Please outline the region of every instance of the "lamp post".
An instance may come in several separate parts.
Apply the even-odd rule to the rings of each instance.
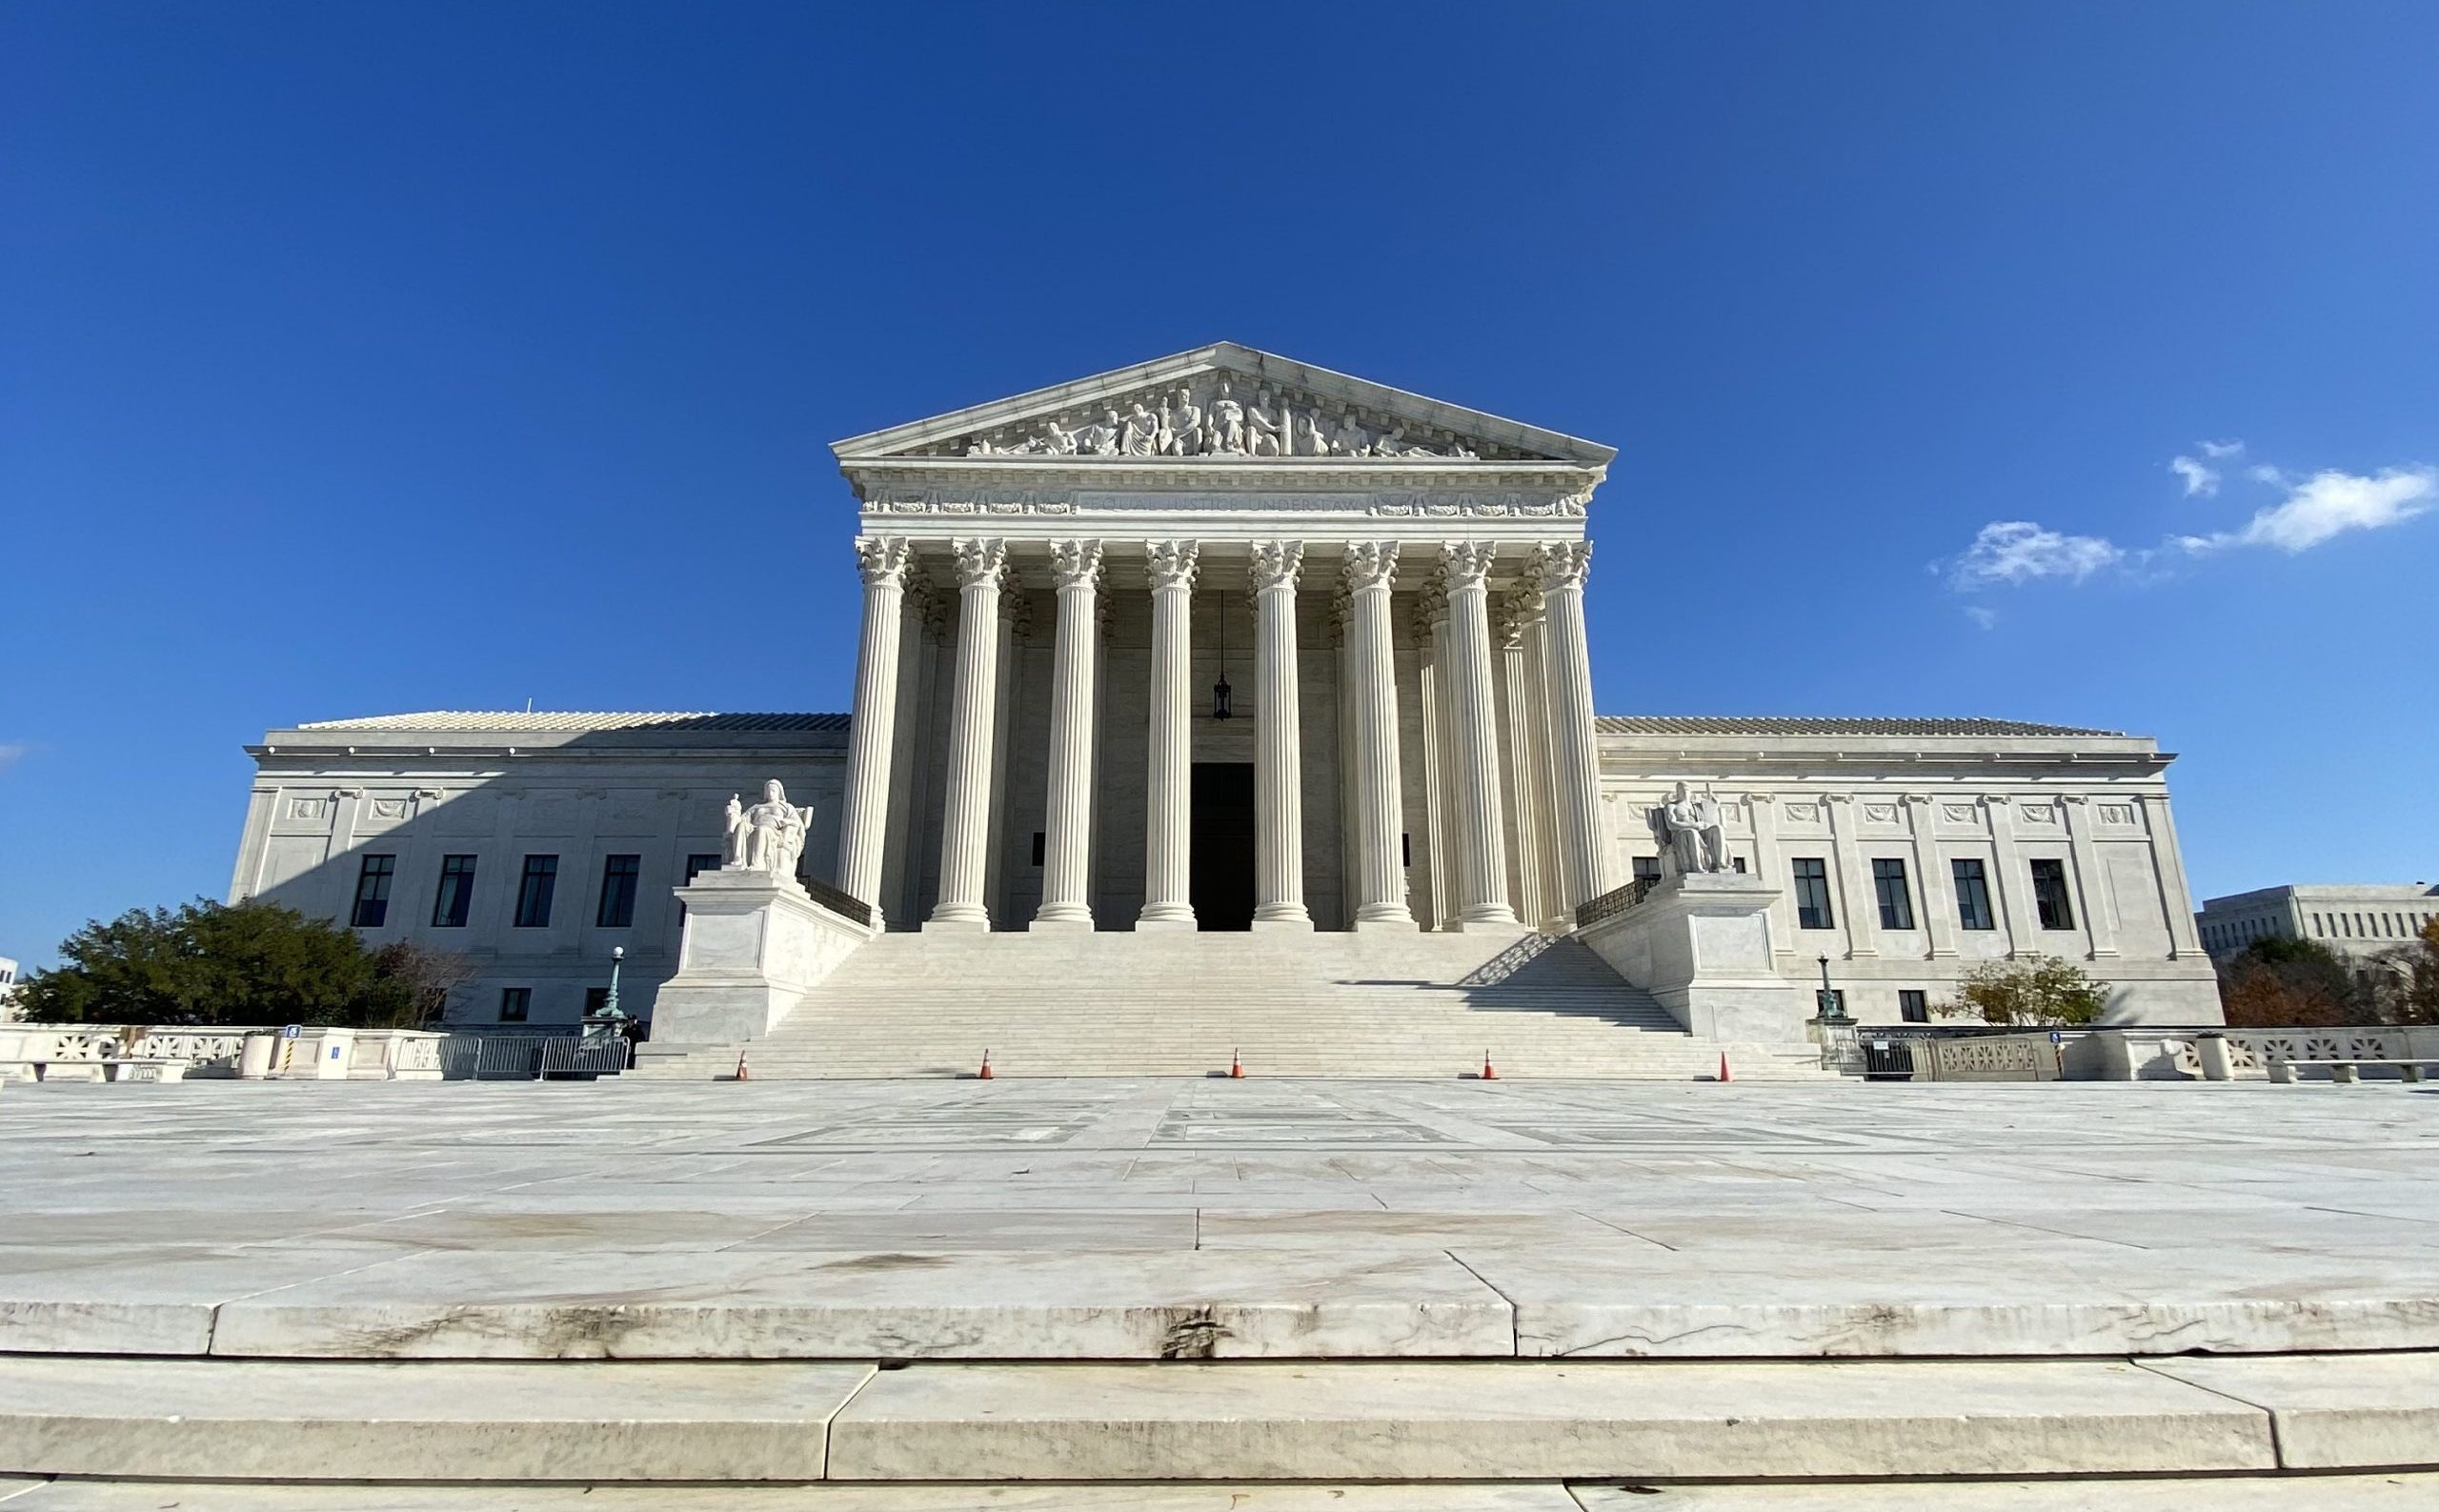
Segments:
[[[622,946],[614,946],[612,953],[612,972],[603,1012],[605,1017],[615,1019],[622,1016],[619,1004],[619,978],[624,951]],[[1826,979],[1824,957],[1824,985]]]
[[[1817,1018],[1821,1022],[1835,1024],[1850,1021],[1838,995],[1830,986],[1828,971],[1829,958],[1824,954],[1818,958],[1822,984],[1817,994]]]
[[[612,969],[608,989],[600,1008],[585,1017],[582,1029],[582,1041],[588,1045],[605,1042],[620,1037],[627,1019],[619,1001],[619,979],[624,952],[623,946],[614,946],[612,953]]]

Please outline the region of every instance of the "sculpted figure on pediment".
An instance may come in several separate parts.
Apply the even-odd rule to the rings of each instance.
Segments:
[[[1269,389],[1263,388],[1257,391],[1253,404],[1245,413],[1247,451],[1255,456],[1276,456],[1286,454],[1291,438],[1289,433],[1290,418],[1283,409],[1274,410]]]
[[[1099,455],[1118,455],[1121,430],[1119,416],[1115,409],[1105,410],[1102,421],[1083,425],[1075,432],[1076,451],[1081,454]]]
[[[1122,454],[1134,456],[1147,456],[1159,454],[1162,429],[1159,417],[1153,414],[1139,401],[1132,405],[1132,411],[1123,423],[1121,444]]]
[[[1247,452],[1244,409],[1233,396],[1231,385],[1223,378],[1208,412],[1209,450],[1218,454],[1243,454]]]
[[[1194,404],[1190,390],[1180,386],[1176,392],[1174,404],[1163,406],[1161,413],[1161,454],[1179,456],[1199,454],[1206,449],[1202,409]]]
[[[1374,439],[1370,432],[1359,423],[1352,412],[1342,412],[1329,440],[1329,455],[1359,457],[1369,454]]]

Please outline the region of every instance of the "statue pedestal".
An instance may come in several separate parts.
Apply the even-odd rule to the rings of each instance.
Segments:
[[[757,869],[728,869],[699,874],[693,883],[675,891],[687,911],[676,974],[659,989],[653,1017],[653,1039],[663,1044],[730,1044],[758,1038],[799,1004],[806,993],[875,932],[815,903],[793,879],[782,881]]]
[[[1805,1043],[1806,1001],[1796,986],[1774,972],[1768,910],[1780,891],[1762,878],[1736,873],[1674,876],[1656,884],[1641,903],[1582,929],[1578,937],[1630,982],[1651,993],[1679,1022],[1696,1036],[1712,1040]]]

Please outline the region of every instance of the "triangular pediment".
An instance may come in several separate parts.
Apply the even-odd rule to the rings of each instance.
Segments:
[[[1248,461],[1375,466],[1549,463],[1599,468],[1613,458],[1614,449],[1227,342],[839,441],[832,449],[842,464],[934,458],[979,458],[1011,463],[1237,464]]]

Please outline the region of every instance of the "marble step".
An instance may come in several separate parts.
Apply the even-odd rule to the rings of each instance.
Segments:
[[[2439,1378],[2429,1355],[2187,1361],[1358,1363],[1007,1364],[454,1362],[0,1358],[0,1474],[310,1482],[1043,1482],[1639,1480],[2164,1475],[2439,1464]]]
[[[2439,1504],[2439,1473],[2388,1473],[2325,1476],[2247,1475],[2078,1478],[2059,1481],[1883,1481],[1784,1484],[1633,1484],[1542,1482],[1269,1482],[1246,1481],[1073,1483],[978,1482],[911,1485],[864,1482],[665,1485],[557,1483],[519,1486],[513,1501],[516,1512],[2426,1512]],[[384,1485],[79,1480],[46,1482],[0,1480],[0,1503],[12,1512],[500,1512],[499,1488],[467,1482]]]

